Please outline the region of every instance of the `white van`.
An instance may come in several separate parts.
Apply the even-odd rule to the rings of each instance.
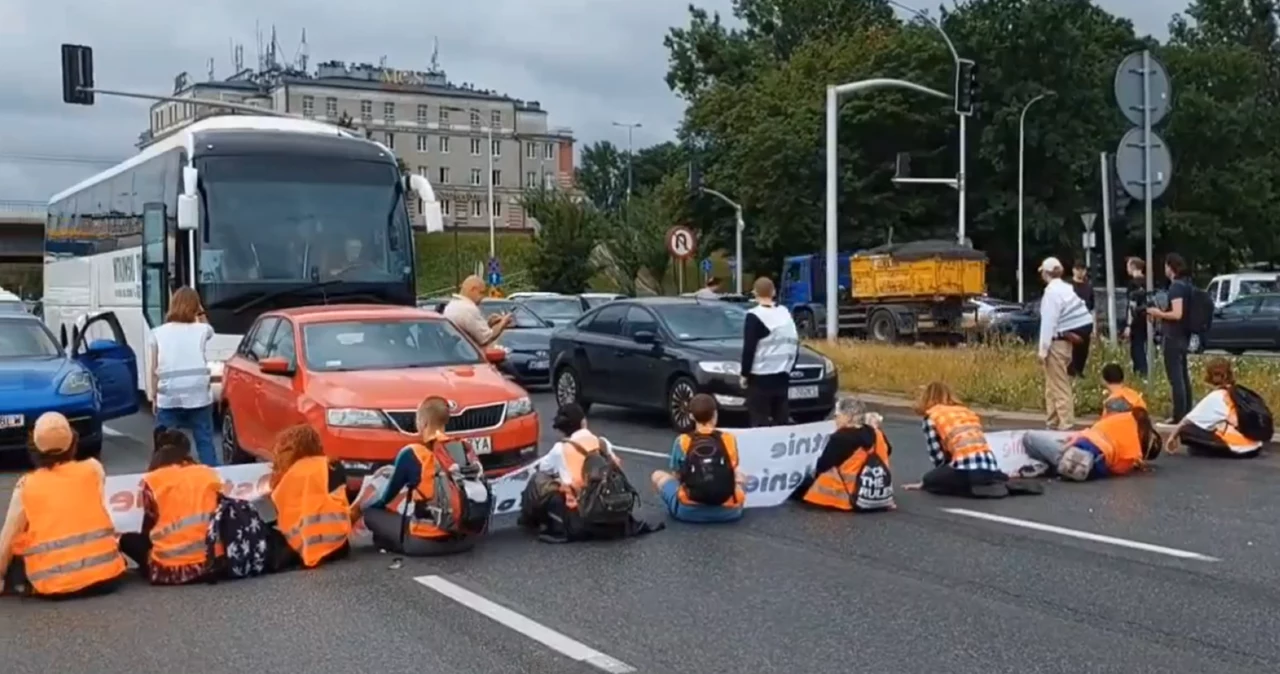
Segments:
[[[1220,308],[1243,296],[1280,291],[1280,273],[1270,272],[1241,272],[1216,276],[1206,288],[1206,292],[1213,298],[1215,308]]]

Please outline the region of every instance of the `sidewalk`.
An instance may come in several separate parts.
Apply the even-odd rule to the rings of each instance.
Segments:
[[[975,408],[974,411],[986,420],[995,420],[1001,424],[1029,429],[1044,429],[1046,417],[1041,413]],[[890,409],[899,417],[904,412],[915,413],[910,410],[915,402],[905,398],[873,393],[841,391],[841,395],[856,395],[871,406]],[[1079,416],[1076,420],[1076,427],[1083,429],[1098,421],[1098,416]],[[1157,430],[1164,434],[1172,431],[1174,425],[1156,423]],[[1280,432],[1272,438],[1271,443],[1280,444]]]

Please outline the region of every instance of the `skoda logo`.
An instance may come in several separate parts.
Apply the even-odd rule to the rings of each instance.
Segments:
[[[800,370],[793,370],[790,375],[792,379],[801,379],[806,375]]]
[[[452,399],[447,401],[450,412],[456,411],[458,407],[458,403]]]
[[[548,351],[543,350],[535,351],[535,357],[540,358],[547,358],[549,355]]]

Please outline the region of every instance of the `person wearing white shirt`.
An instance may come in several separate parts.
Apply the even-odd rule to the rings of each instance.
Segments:
[[[1074,394],[1069,369],[1072,358],[1072,347],[1092,334],[1094,320],[1084,301],[1078,296],[1072,285],[1062,280],[1064,267],[1056,257],[1047,257],[1038,269],[1046,285],[1040,306],[1040,328],[1038,348],[1038,358],[1045,371],[1046,424],[1050,430],[1070,430],[1074,425]]]
[[[152,398],[156,427],[185,430],[191,433],[201,464],[217,467],[219,463],[213,440],[213,402],[209,366],[205,353],[206,346],[214,331],[205,320],[205,313],[196,290],[184,286],[173,293],[165,323],[152,330],[150,337],[147,380]]]
[[[478,305],[485,295],[485,282],[478,276],[473,275],[463,281],[458,292],[444,308],[442,315],[467,335],[481,347],[486,347],[493,343],[512,323],[514,319],[512,314],[486,319]]]
[[[720,283],[719,279],[713,276],[707,280],[705,286],[694,294],[695,298],[701,300],[720,300]]]
[[[1223,358],[1215,358],[1205,366],[1205,380],[1212,388],[1177,425],[1168,436],[1165,450],[1175,453],[1180,445],[1187,447],[1190,453],[1213,457],[1252,458],[1258,456],[1264,443],[1245,436],[1240,430],[1240,418],[1231,392],[1236,383],[1230,361]]]

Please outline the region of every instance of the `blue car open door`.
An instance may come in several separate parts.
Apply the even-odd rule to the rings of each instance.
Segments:
[[[121,325],[113,312],[104,312],[88,319],[74,334],[71,355],[93,374],[100,397],[100,414],[103,421],[131,415],[139,411],[137,391],[137,362],[133,351],[127,344]],[[101,334],[105,330],[111,337],[89,337],[96,333]],[[95,331],[90,329],[96,324],[103,326]]]

